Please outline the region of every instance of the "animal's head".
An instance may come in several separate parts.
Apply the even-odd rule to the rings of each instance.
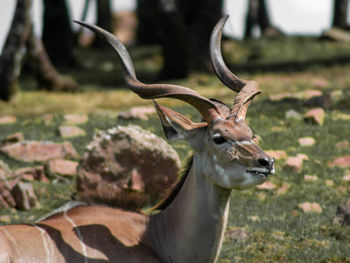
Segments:
[[[145,84],[137,80],[131,59],[126,49],[113,35],[98,27],[80,22],[79,23],[104,37],[118,54],[123,64],[126,83],[130,89],[145,99],[153,99],[168,97],[185,101],[197,109],[203,117],[203,122],[195,123],[181,114],[169,108],[154,103],[162,124],[165,135],[169,140],[178,139],[186,140],[192,147],[205,175],[215,184],[228,189],[244,189],[264,182],[269,174],[274,172],[274,160],[267,155],[260,147],[255,144],[253,131],[245,124],[245,118],[248,107],[252,100],[260,91],[256,82],[252,81],[247,82],[239,78],[229,71],[222,58],[220,47],[223,27],[228,16],[221,19],[213,30],[210,42],[210,55],[213,67],[220,80],[229,88],[238,93],[232,107],[214,99],[207,99],[193,90],[180,86],[168,84]]]

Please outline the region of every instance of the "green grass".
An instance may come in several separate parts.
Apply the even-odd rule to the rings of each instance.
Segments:
[[[350,139],[349,121],[336,117],[342,114],[350,114],[349,94],[350,88],[350,65],[345,61],[350,55],[350,47],[339,43],[321,42],[315,39],[288,39],[281,41],[264,40],[244,43],[226,42],[224,48],[228,63],[245,79],[255,79],[260,83],[264,94],[255,99],[248,112],[248,121],[251,128],[262,138],[260,145],[265,150],[285,150],[290,157],[303,152],[310,157],[304,164],[302,171],[298,173],[283,169],[284,161],[276,161],[276,175],[271,176],[270,181],[279,187],[287,184],[290,188],[283,194],[278,194],[277,189],[269,191],[256,189],[232,192],[228,229],[219,262],[350,262],[350,227],[334,225],[332,221],[338,205],[344,203],[350,195],[350,183],[342,180],[343,175],[350,173],[345,169],[328,167],[327,163],[337,157],[350,154],[350,148],[337,149],[333,146],[338,142]],[[89,50],[82,50],[77,53],[86,69],[67,72],[81,84],[84,92],[77,94],[48,93],[35,90],[34,82],[29,75],[21,80],[22,91],[13,102],[0,104],[1,115],[14,115],[18,117],[18,122],[10,125],[0,125],[0,139],[15,132],[23,132],[25,139],[64,141],[59,136],[57,130],[63,119],[63,113],[89,113],[89,123],[79,126],[87,131],[88,135],[70,140],[81,156],[85,147],[90,141],[95,131],[121,125],[136,124],[163,137],[160,123],[155,116],[146,121],[123,121],[115,119],[116,112],[138,105],[151,105],[125,89],[122,80],[117,59],[110,59],[113,55],[108,52],[93,52]],[[302,114],[309,110],[299,98],[279,101],[270,101],[268,95],[287,92],[294,93],[315,88],[329,93],[337,91],[344,95],[339,102],[326,109],[326,118],[323,126],[307,124],[303,120],[287,119],[284,112],[292,109]],[[25,222],[32,221],[75,196],[74,179],[70,183],[58,182],[50,184],[38,183],[34,186],[38,192],[41,206],[31,211],[0,210],[0,215],[10,215],[12,222]],[[234,94],[226,88],[212,74],[192,74],[188,79],[175,82],[193,88],[206,96],[221,99],[228,103],[233,103]],[[141,80],[152,80],[160,68],[159,49],[132,48],[131,53]],[[167,105],[197,121],[200,117],[195,110],[183,103],[172,100],[160,100],[160,103]],[[321,214],[302,212],[297,205],[304,202],[317,202],[323,209]],[[189,148],[184,142],[171,142],[184,162],[189,153]],[[237,240],[230,236],[230,229],[244,228],[249,235],[242,240]],[[312,147],[299,147],[298,138],[312,136],[318,142]],[[8,163],[12,169],[29,165],[13,161],[0,154],[0,158]],[[52,122],[47,124],[41,119],[47,112],[54,115]],[[319,179],[314,182],[307,182],[303,179],[305,175],[316,175]],[[334,184],[329,186],[325,180],[332,180]],[[326,84],[317,85],[321,81]]]

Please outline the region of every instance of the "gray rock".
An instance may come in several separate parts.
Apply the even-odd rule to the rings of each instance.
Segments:
[[[181,164],[178,156],[174,149],[162,139],[155,135],[136,126],[123,127],[119,126],[107,131],[102,131],[95,135],[93,140],[88,146],[83,158],[80,163],[78,169],[78,177],[77,184],[79,197],[84,201],[91,203],[100,203],[123,208],[136,210],[141,208],[145,203],[152,198],[159,198],[163,197],[166,191],[173,186],[177,179]]]

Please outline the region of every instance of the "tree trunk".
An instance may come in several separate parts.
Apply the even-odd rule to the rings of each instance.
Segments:
[[[10,30],[7,37],[2,53],[0,61],[0,99],[4,100],[9,101],[17,91],[18,79],[20,73],[21,67],[21,63],[23,56],[25,43],[31,30],[31,19],[30,12],[31,0],[17,0],[16,8],[15,11]]]
[[[263,35],[264,35],[269,28],[271,28],[271,25],[267,9],[266,2],[265,0],[259,0],[258,11],[258,22],[260,26],[262,36]]]
[[[160,11],[158,7],[159,5],[159,0],[138,0],[136,13],[137,12],[138,23],[137,30],[137,40],[138,44],[155,44],[160,42],[158,37],[160,28],[159,21],[159,13]]]
[[[333,13],[333,24],[332,22],[333,27],[337,27],[343,29],[349,29],[349,27],[347,23],[347,16],[348,4],[348,0],[334,0]]]
[[[114,31],[113,30],[112,25],[112,17],[111,4],[110,0],[96,0],[97,21],[97,25],[102,28],[110,32]],[[103,39],[99,37],[96,37],[93,43],[93,47],[98,48],[104,48],[109,47],[108,43]]]
[[[163,66],[162,71],[160,75],[160,79],[164,79],[183,78],[187,76],[189,72],[189,64],[188,41],[188,37],[186,34],[186,26],[173,1],[160,0],[159,4],[160,20],[161,28],[159,32],[159,40],[162,46],[163,60]]]
[[[194,0],[190,1],[186,0],[179,0],[179,9],[185,22],[188,31],[185,33],[188,39],[189,66],[191,70],[198,71],[203,71],[207,72],[212,70],[211,64],[209,58],[209,44],[211,32],[216,24],[222,16],[222,12],[223,0]]]
[[[28,63],[30,67],[36,78],[39,89],[43,89],[51,91],[78,91],[78,85],[72,80],[59,74],[54,67],[51,62],[43,46],[41,39],[36,37],[32,29],[26,44],[27,50],[27,55]]]
[[[260,30],[261,35],[272,37],[279,36],[283,35],[281,31],[277,28],[272,26],[269,17],[267,5],[265,0],[249,0],[248,7],[248,11],[246,16],[244,38],[252,38],[254,30],[257,26]]]
[[[55,66],[60,67],[64,67],[69,68],[79,66],[73,52],[74,42],[74,35],[72,31],[69,13],[66,1],[64,0],[44,0],[43,33],[42,38],[45,48],[50,59]]]

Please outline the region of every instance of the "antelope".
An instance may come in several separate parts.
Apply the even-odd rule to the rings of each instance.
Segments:
[[[244,81],[229,71],[223,60],[221,53],[221,44],[222,30],[228,16],[220,19],[212,33],[210,43],[210,57],[216,75],[227,87],[238,93],[232,107],[214,99],[207,99],[189,88],[168,84],[144,84],[137,79],[132,61],[125,47],[111,34],[97,26],[76,21],[106,39],[121,59],[126,85],[143,99],[173,98],[186,102],[198,110],[204,121],[195,124],[190,119],[171,109],[154,103],[167,139],[179,139],[187,141],[193,150],[193,155],[184,174],[168,196],[155,206],[156,213],[149,215],[100,206],[79,206],[64,210],[41,221],[31,224],[4,225],[0,227],[0,262],[120,262],[124,263],[135,262],[160,262],[185,263],[216,262],[222,244],[229,211],[229,196],[233,189],[245,189],[264,182],[274,171],[274,160],[255,144],[253,132],[245,123],[246,111],[254,96],[260,93],[256,81]]]

